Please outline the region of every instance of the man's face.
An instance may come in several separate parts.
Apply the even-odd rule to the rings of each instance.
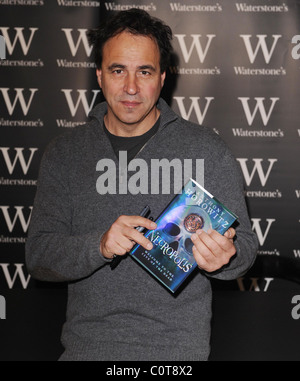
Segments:
[[[98,81],[108,104],[108,112],[105,121],[108,129],[114,134],[124,136],[130,136],[139,135],[145,132],[154,125],[159,113],[156,107],[156,103],[162,89],[165,77],[165,73],[161,74],[160,69],[160,56],[157,44],[149,37],[137,35],[133,35],[127,32],[123,32],[118,35],[108,40],[103,47],[103,57],[101,69],[97,71]]]

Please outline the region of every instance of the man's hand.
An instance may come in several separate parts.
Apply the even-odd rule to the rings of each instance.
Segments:
[[[193,254],[199,268],[204,270],[208,272],[212,272],[217,270],[228,263],[230,259],[236,252],[235,247],[233,243],[233,239],[235,235],[235,229],[230,228],[225,232],[224,236],[214,230],[209,229],[207,233],[202,230],[200,230],[191,236],[191,238],[194,244],[193,249]]]
[[[104,257],[111,258],[115,255],[124,255],[131,250],[136,243],[141,245],[147,250],[151,250],[153,246],[150,240],[149,240],[141,233],[135,228],[140,226],[145,228],[151,230],[156,228],[156,223],[146,218],[139,216],[132,216],[122,215],[114,222],[106,233],[102,237],[100,244],[100,251]]]

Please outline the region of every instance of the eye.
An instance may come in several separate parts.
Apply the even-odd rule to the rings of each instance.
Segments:
[[[112,73],[117,74],[122,74],[123,73],[123,69],[116,69],[112,71]]]

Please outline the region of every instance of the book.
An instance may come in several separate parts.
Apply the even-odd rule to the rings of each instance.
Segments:
[[[144,235],[152,242],[153,246],[152,250],[145,250],[141,245],[136,244],[128,254],[146,269],[169,290],[174,294],[197,266],[192,251],[193,244],[190,236],[199,229],[206,231],[213,229],[222,234],[239,218],[194,180],[190,179],[176,195],[156,219],[157,228],[153,230],[147,230]]]

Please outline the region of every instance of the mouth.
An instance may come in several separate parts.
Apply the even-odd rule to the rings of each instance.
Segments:
[[[140,105],[140,102],[136,101],[123,100],[125,101],[121,101],[122,105],[128,108],[134,108]]]

